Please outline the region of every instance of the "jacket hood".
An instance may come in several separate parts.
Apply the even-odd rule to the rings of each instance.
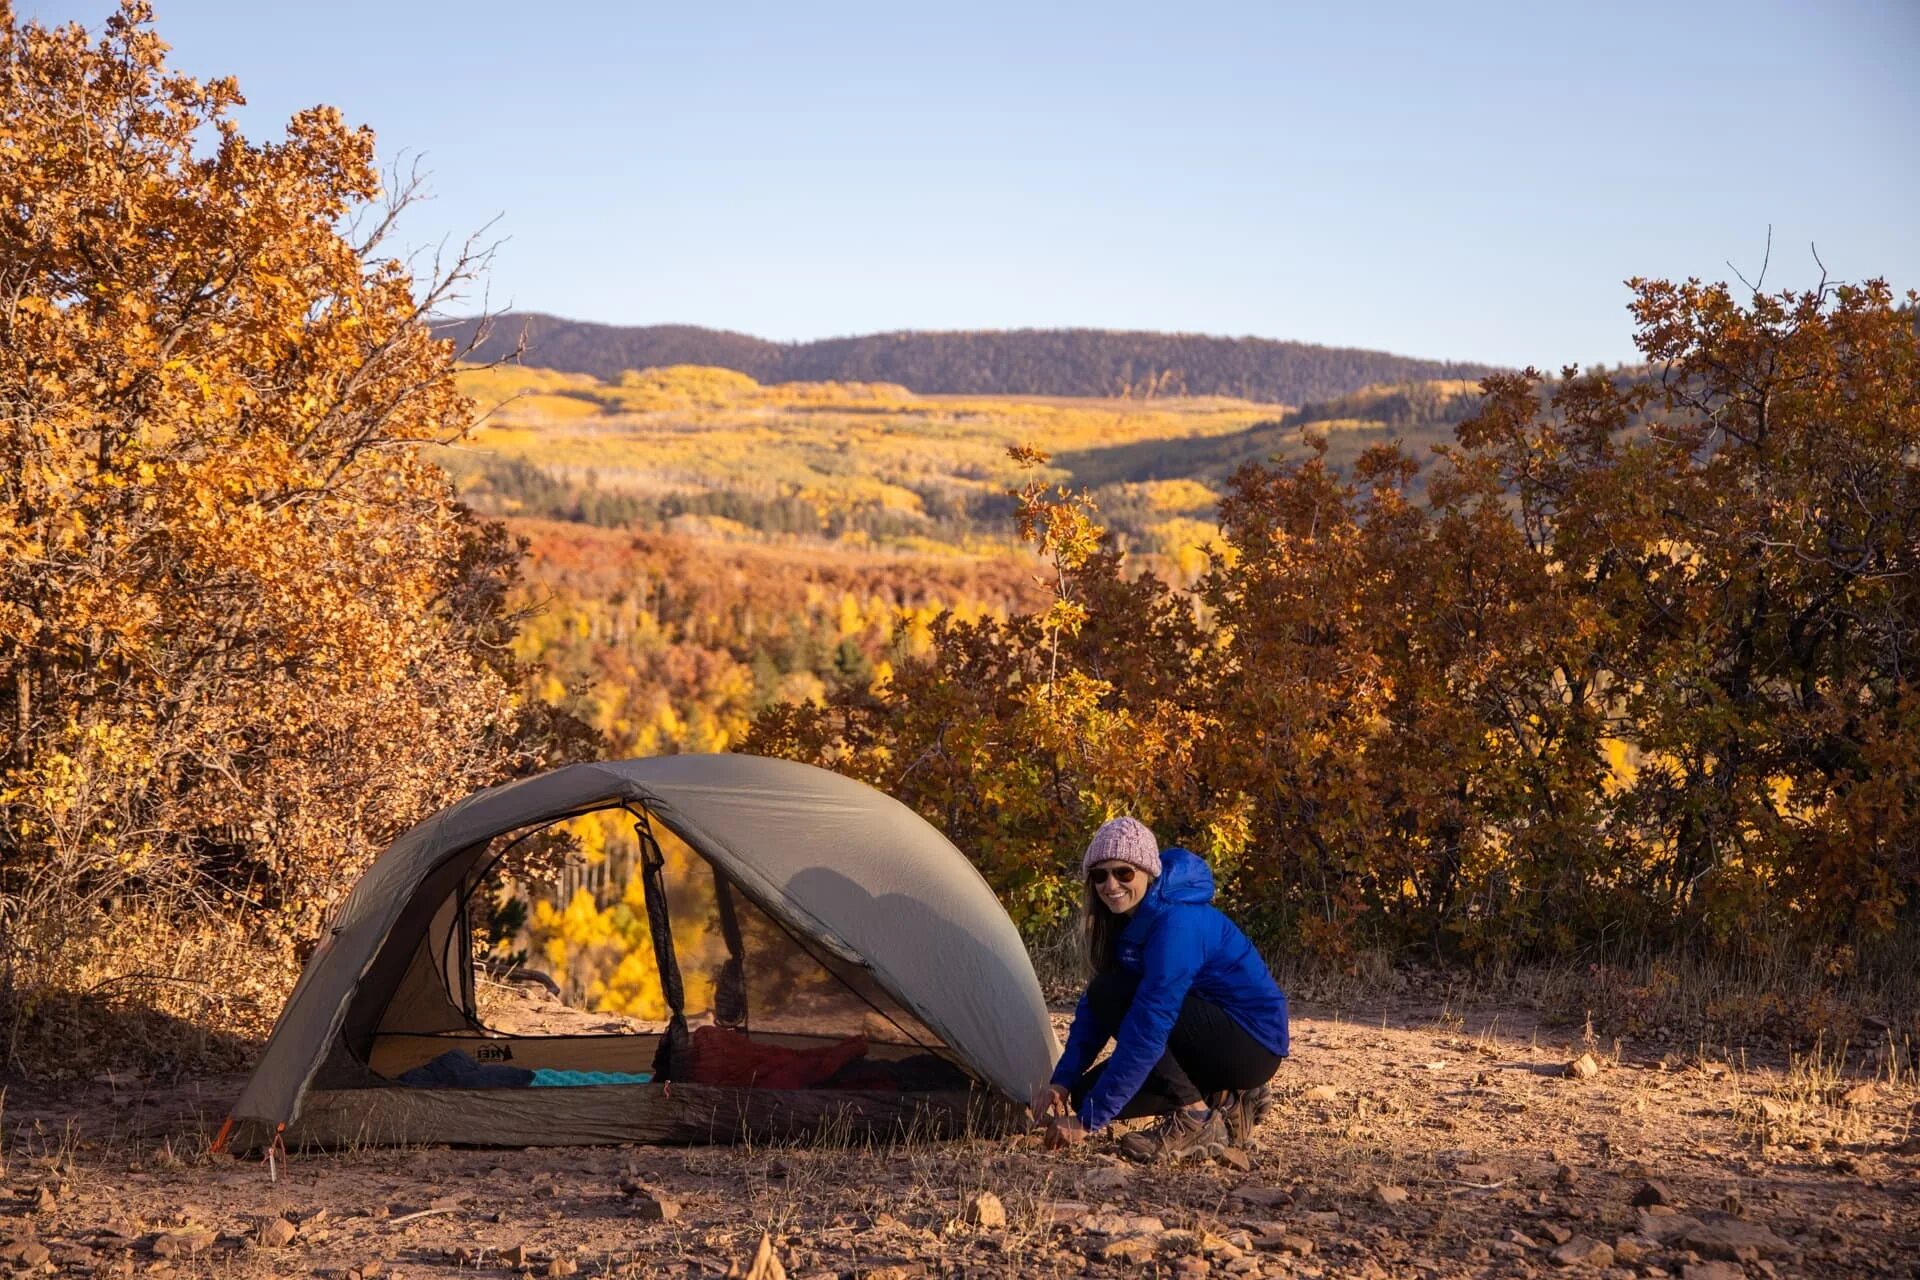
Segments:
[[[1182,847],[1174,846],[1161,851],[1162,873],[1154,882],[1143,899],[1142,906],[1150,914],[1172,905],[1205,905],[1212,901],[1216,889],[1208,864],[1198,855]]]

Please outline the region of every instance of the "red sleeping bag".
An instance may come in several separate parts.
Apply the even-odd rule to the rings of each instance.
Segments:
[[[692,1030],[685,1073],[680,1076],[691,1083],[776,1089],[804,1089],[818,1087],[846,1065],[866,1055],[868,1043],[864,1036],[855,1036],[834,1044],[810,1048],[797,1048],[756,1042],[740,1032],[715,1026],[702,1026]]]

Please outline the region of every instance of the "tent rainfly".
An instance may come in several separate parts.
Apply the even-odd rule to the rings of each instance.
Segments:
[[[1059,1051],[1037,981],[1017,931],[982,878],[949,841],[905,805],[857,781],[800,763],[740,755],[695,755],[575,765],[473,794],[407,831],[374,860],[307,964],[219,1140],[235,1149],[399,1143],[513,1145],[717,1141],[843,1129],[927,1132],[1006,1115],[1046,1078]],[[649,937],[667,1016],[651,1034],[513,1035],[486,1027],[476,1006],[469,908],[512,839],[556,822],[601,810],[626,810],[634,821]],[[698,856],[663,856],[655,822]],[[685,959],[700,981],[682,980],[687,936],[699,943]],[[698,989],[712,1008],[688,1008],[687,992]]]

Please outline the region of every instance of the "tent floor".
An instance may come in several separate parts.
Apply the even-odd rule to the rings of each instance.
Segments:
[[[310,1091],[284,1139],[288,1149],[438,1144],[514,1147],[629,1143],[698,1144],[761,1141],[934,1138],[1006,1132],[1025,1111],[981,1091],[910,1093],[851,1090],[772,1090],[676,1083],[548,1088],[468,1089],[419,1089],[400,1086]],[[260,1125],[242,1125],[233,1145],[242,1150],[263,1148],[272,1135]]]

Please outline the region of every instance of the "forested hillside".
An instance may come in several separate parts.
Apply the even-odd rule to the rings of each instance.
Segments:
[[[1079,329],[958,332],[899,332],[798,343],[776,343],[742,334],[687,326],[624,327],[566,320],[534,313],[499,316],[475,353],[483,360],[505,356],[524,335],[526,364],[613,379],[630,370],[685,364],[717,366],[745,373],[760,382],[849,381],[893,383],[923,394],[1094,396],[1222,395],[1266,403],[1298,404],[1337,397],[1372,385],[1434,379],[1476,379],[1492,371],[1488,365],[1411,358],[1374,351],[1256,338]],[[470,319],[447,331],[463,343],[480,330]]]

